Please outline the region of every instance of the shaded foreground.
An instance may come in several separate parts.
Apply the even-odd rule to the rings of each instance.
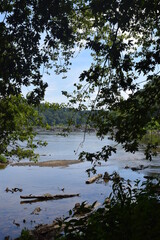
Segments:
[[[82,204],[76,205],[72,211],[70,211],[70,217],[63,219],[58,219],[49,225],[41,225],[29,232],[29,231],[24,230],[20,238],[18,239],[34,239],[39,240],[43,239],[50,240],[89,240],[139,240],[146,239],[159,240],[160,232],[160,204],[159,200],[160,190],[160,182],[156,179],[148,179],[140,185],[140,181],[135,181],[134,185],[129,181],[120,178],[116,178],[116,181],[113,181],[112,193],[105,201],[103,205],[95,209],[96,202],[88,206],[84,201]]]

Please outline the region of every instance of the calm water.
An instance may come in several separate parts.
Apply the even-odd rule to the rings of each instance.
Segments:
[[[85,182],[88,176],[85,171],[91,164],[86,162],[65,167],[58,167],[54,168],[44,167],[8,167],[0,170],[0,239],[4,239],[4,237],[10,235],[13,239],[18,236],[23,228],[25,227],[30,229],[41,223],[50,223],[57,217],[67,215],[69,210],[74,207],[75,203],[85,201],[85,200],[91,203],[98,199],[101,204],[111,191],[111,182],[99,184],[86,185]],[[77,133],[75,134],[71,134],[69,137],[65,138],[61,136],[41,134],[37,137],[42,140],[46,140],[48,144],[47,148],[41,147],[38,151],[40,155],[40,161],[51,160],[65,160],[78,159],[78,153],[83,150],[89,150],[94,152],[101,149],[102,145],[109,144],[115,144],[106,138],[102,142],[96,138],[94,133],[87,135],[82,148],[83,134],[81,133]],[[142,179],[144,175],[150,175],[160,173],[159,157],[156,157],[151,163],[145,160],[144,161],[143,150],[136,154],[127,154],[119,147],[117,154],[112,156],[110,160],[106,163],[103,162],[101,166],[97,168],[97,173],[103,173],[107,170],[110,174],[114,171],[119,172],[122,177],[133,180],[136,179]],[[46,193],[55,194],[64,194],[60,189],[64,188],[64,193],[68,194],[73,193],[80,193],[80,197],[73,198],[54,201],[50,201],[27,204],[22,203],[19,195],[26,195],[33,194],[38,195]],[[125,165],[132,166],[137,166],[141,164],[151,166],[142,172],[134,172],[129,169],[124,169]],[[17,192],[13,194],[5,191],[7,187],[11,189],[16,187],[24,189],[22,193]],[[41,208],[41,212],[37,215],[31,214],[37,206]],[[15,222],[21,225],[17,227],[13,222]],[[74,151],[78,152],[76,155]]]

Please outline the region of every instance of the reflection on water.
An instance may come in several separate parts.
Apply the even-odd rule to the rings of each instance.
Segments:
[[[79,153],[82,151],[86,151],[95,152],[100,150],[105,145],[109,145],[114,146],[116,142],[109,140],[106,136],[102,141],[95,136],[95,133],[86,134],[84,143],[84,133],[73,133],[66,137],[57,135],[45,134],[40,134],[36,137],[41,140],[46,140],[48,143],[47,147],[40,147],[37,151],[40,155],[40,161],[55,160],[73,160],[78,159]],[[117,153],[112,155],[107,163],[111,166],[118,166],[119,168],[123,168],[128,165],[131,167],[140,166],[138,165],[150,166],[145,172],[147,174],[151,173],[155,173],[155,169],[151,168],[154,166],[157,166],[156,171],[158,173],[160,173],[160,165],[159,156],[153,158],[152,162],[147,161],[145,158],[143,148],[135,154],[127,153],[122,149],[120,145],[117,148]]]
[[[0,170],[2,170],[6,168],[7,166],[7,164],[1,164],[0,162]]]
[[[44,167],[14,167],[8,166],[0,171],[0,239],[4,239],[5,236],[9,235],[13,238],[19,235],[21,231],[24,227],[31,228],[41,223],[51,223],[56,218],[67,214],[70,209],[73,208],[75,203],[85,201],[85,200],[91,203],[98,199],[98,201],[102,203],[111,190],[111,182],[100,184],[85,185],[85,182],[88,177],[85,170],[90,167],[90,163],[85,162],[67,167],[58,167],[54,168]],[[113,155],[107,163],[103,162],[102,165],[97,168],[97,173],[103,173],[107,170],[110,174],[116,171],[124,178],[133,180],[138,179],[142,180],[144,174],[147,175],[159,172],[159,160],[157,156],[151,163],[144,160],[143,152],[142,151],[136,154],[126,154],[119,146],[118,153]],[[41,156],[39,161],[50,160],[78,159],[78,155],[75,155],[74,150],[77,150],[83,139],[83,134],[79,133],[80,134],[73,134],[66,138],[61,136],[45,135],[39,135],[38,138],[48,141],[48,145],[45,149],[44,147],[37,149]],[[54,194],[63,194],[62,189],[64,188],[64,194],[80,193],[80,197],[50,201],[41,202],[29,204],[21,204],[20,195],[28,195],[30,194],[39,195],[47,193]],[[104,144],[110,144],[114,145],[114,142],[110,141],[105,138],[103,142],[97,139],[94,134],[87,135],[82,149],[81,146],[78,152],[85,150],[89,150],[94,152],[100,149]],[[139,165],[141,164],[146,165],[153,164],[142,172],[135,172],[128,169],[124,169],[126,165],[131,166]],[[4,191],[7,187],[11,189],[16,187],[24,189],[22,193],[18,192],[13,193]],[[39,215],[30,214],[38,207],[42,208]],[[14,222],[20,224],[20,226],[15,226]]]
[[[68,159],[73,160],[78,159],[78,156],[81,151],[89,151],[94,152],[100,150],[103,145],[105,144],[109,144],[113,145],[114,143],[113,141],[109,140],[106,138],[102,141],[95,136],[95,133],[87,134],[84,137],[84,134],[79,132],[80,133],[73,133],[68,136],[69,137],[65,137],[58,135],[48,135],[38,134],[37,138],[48,142],[47,148],[43,147],[39,148],[38,152],[41,156],[40,160],[64,160]]]

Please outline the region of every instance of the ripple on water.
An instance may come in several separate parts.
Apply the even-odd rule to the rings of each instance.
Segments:
[[[111,182],[100,184],[85,185],[85,182],[88,177],[85,170],[91,166],[90,163],[83,163],[72,165],[66,168],[60,167],[50,168],[52,167],[13,167],[9,166],[0,170],[0,221],[0,239],[4,239],[5,236],[9,235],[13,238],[17,237],[23,228],[25,227],[30,229],[41,223],[50,223],[57,217],[68,214],[68,211],[74,207],[75,203],[85,201],[85,200],[91,203],[98,199],[98,201],[102,203],[111,190]],[[155,158],[152,162],[147,162],[144,159],[143,151],[133,155],[133,154],[124,153],[124,150],[119,147],[117,155],[113,154],[111,158],[107,163],[103,162],[102,165],[97,168],[97,173],[103,173],[106,171],[110,174],[116,171],[124,178],[133,180],[138,179],[142,180],[144,175],[160,173],[159,161],[159,157]],[[39,139],[48,141],[48,147],[38,149],[41,156],[42,154],[40,161],[49,160],[73,160],[79,157],[73,153],[76,150],[83,139],[83,134],[74,134],[67,138],[63,138],[62,136],[48,135],[38,136]],[[24,204],[21,202],[20,195],[38,194],[37,195],[46,193],[57,194],[62,194],[61,188],[64,188],[64,193],[80,193],[80,197],[65,199],[54,201],[41,202],[32,204]],[[87,135],[83,148],[79,148],[79,152],[83,150],[94,152],[101,149],[104,144],[115,144],[106,138],[102,141],[96,139],[95,134]],[[124,169],[127,164],[129,167],[143,165],[151,164],[151,166],[143,171],[134,172],[130,169]],[[5,192],[6,187],[11,188],[19,187],[23,189],[22,193],[17,192],[15,193]],[[37,206],[41,208],[39,215],[35,215],[31,214]],[[20,228],[13,223],[14,219],[16,223],[20,224]]]

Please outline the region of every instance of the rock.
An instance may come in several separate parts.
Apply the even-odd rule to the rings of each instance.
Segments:
[[[11,192],[11,193],[15,192],[7,187],[5,190],[7,192]]]
[[[80,208],[80,203],[76,203],[74,207],[74,209]]]
[[[94,205],[94,209],[98,208],[101,204],[102,203],[96,202]]]
[[[55,221],[51,224],[47,224],[43,225],[42,224],[38,225],[35,229],[30,231],[30,235],[33,239],[38,240],[50,239],[54,240],[58,233],[62,231],[63,231],[63,230],[65,226],[64,224],[60,225],[59,224],[57,221]]]
[[[106,197],[105,202],[107,205],[110,204],[111,201],[110,198],[107,198]]]
[[[41,210],[41,209],[42,208],[38,207],[36,208],[35,208],[33,212],[30,214],[33,214],[38,215]]]
[[[20,227],[20,224],[15,222],[15,220],[13,220],[13,224],[17,226],[18,227]]]
[[[21,192],[23,191],[23,190],[19,188],[15,188],[9,189],[8,187],[4,190],[7,192],[12,192],[10,193],[19,192],[17,191]]]
[[[110,179],[110,175],[106,172],[105,171],[103,178],[105,181],[109,181]]]

